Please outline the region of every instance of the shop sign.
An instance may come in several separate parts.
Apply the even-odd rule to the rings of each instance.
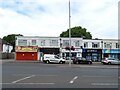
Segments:
[[[120,53],[120,50],[118,48],[117,50],[111,49],[112,50],[108,49],[104,49],[104,53]]]
[[[36,46],[17,46],[16,48],[16,52],[37,52],[38,51],[38,47]]]
[[[97,52],[99,51],[95,50],[90,49],[92,50],[83,49],[83,52]]]

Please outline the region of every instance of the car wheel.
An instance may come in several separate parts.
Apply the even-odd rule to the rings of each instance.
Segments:
[[[108,62],[108,65],[111,65],[111,62]]]
[[[88,62],[88,64],[92,64],[92,62]]]
[[[76,62],[73,62],[73,64],[76,64]]]
[[[61,61],[58,63],[63,64],[63,62]]]
[[[47,60],[46,62],[48,65],[49,61],[49,60]]]

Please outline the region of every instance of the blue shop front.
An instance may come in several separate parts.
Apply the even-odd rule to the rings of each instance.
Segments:
[[[82,57],[89,59],[96,62],[97,61],[101,61],[102,57],[102,49],[83,49],[82,52]]]
[[[108,57],[115,58],[119,58],[120,60],[120,49],[110,49],[112,50],[108,49],[104,49],[103,52],[105,58]]]

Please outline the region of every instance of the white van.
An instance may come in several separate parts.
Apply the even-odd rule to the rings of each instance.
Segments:
[[[48,63],[57,63],[64,64],[65,62],[65,60],[64,59],[59,57],[59,56],[51,54],[45,54],[44,57],[43,62]]]

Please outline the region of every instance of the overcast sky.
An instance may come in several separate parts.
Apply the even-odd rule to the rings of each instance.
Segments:
[[[61,32],[66,31],[69,27],[69,23],[68,4],[69,0],[0,0],[0,38],[9,34],[21,34],[25,36],[59,36]],[[78,26],[83,26],[81,27],[88,29],[86,30],[92,33],[93,38],[108,39],[117,39],[118,37],[118,1],[120,0],[71,0],[71,27]]]

